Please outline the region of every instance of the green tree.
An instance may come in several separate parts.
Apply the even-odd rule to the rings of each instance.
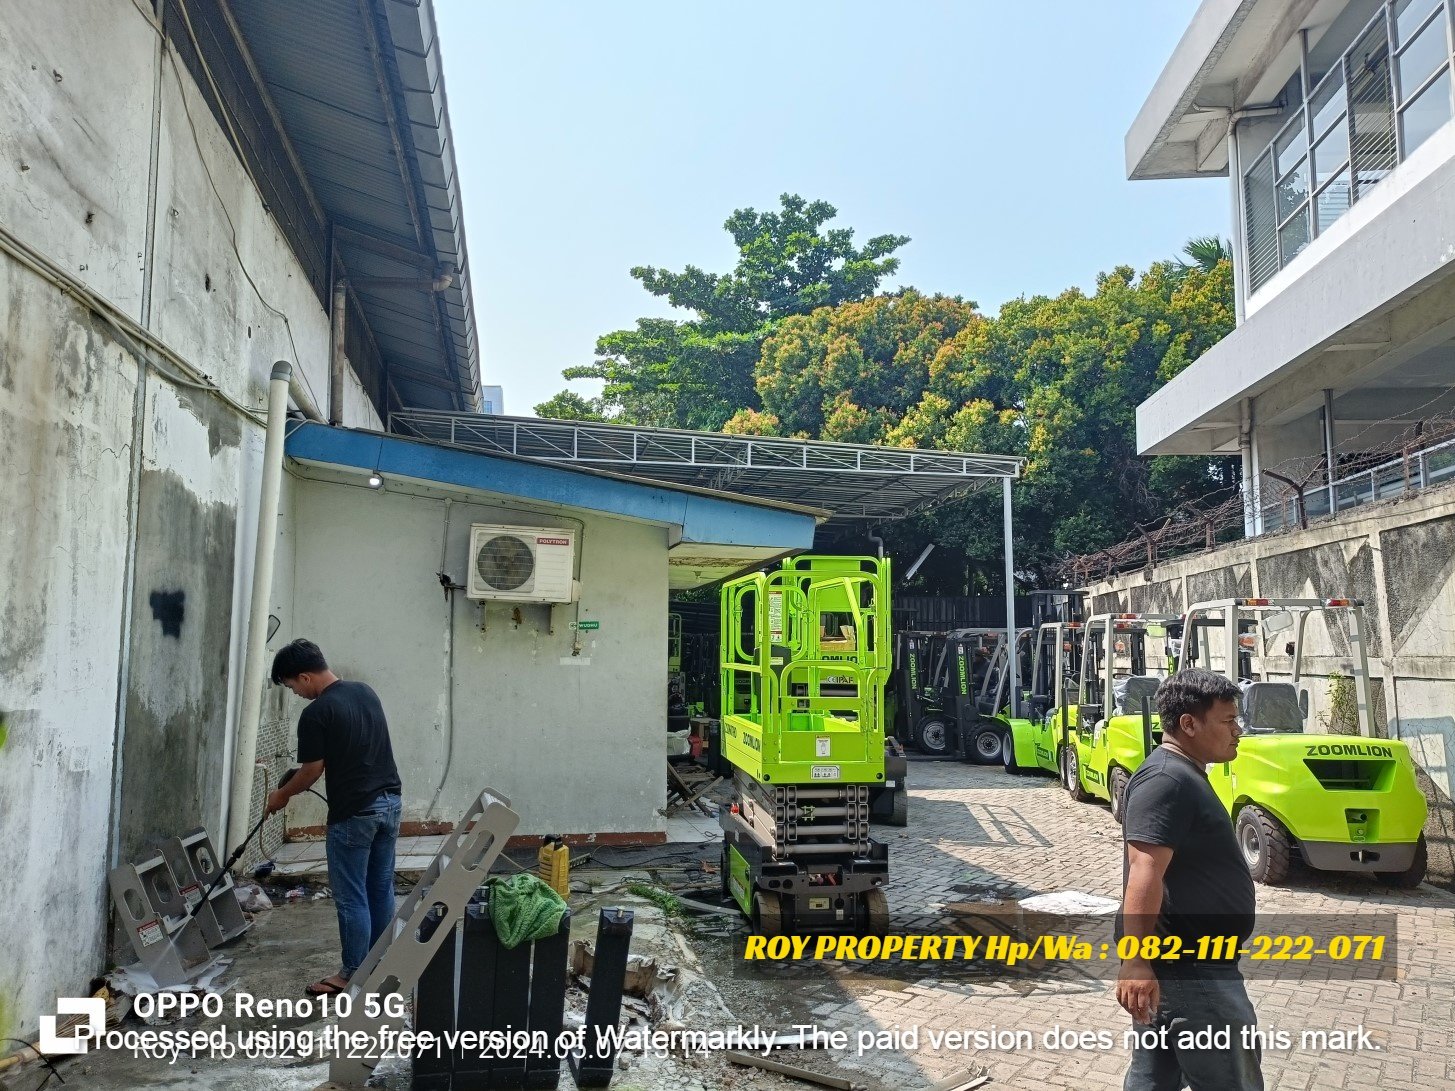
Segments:
[[[537,417],[586,422],[601,422],[606,420],[600,398],[587,398],[568,390],[560,392],[545,402],[537,404],[534,408]]]
[[[1232,263],[1232,244],[1218,235],[1195,237],[1189,240],[1182,252],[1185,260],[1179,259],[1178,266],[1180,271],[1188,271],[1195,268],[1207,273],[1211,272],[1222,262]]]
[[[1165,261],[1139,275],[1126,266],[1102,275],[1090,295],[1076,288],[1054,296],[1012,300],[990,319],[962,301],[905,291],[785,320],[763,346],[756,374],[763,407],[734,416],[731,426],[742,431],[1019,455],[1027,459],[1024,480],[1016,487],[1017,565],[1029,580],[1044,580],[1061,556],[1092,551],[1122,540],[1181,504],[1218,501],[1236,486],[1236,465],[1227,459],[1144,459],[1136,453],[1135,407],[1233,328],[1231,266],[1223,260],[1206,271]],[[945,548],[936,563],[925,567],[934,590],[960,594],[996,590],[1003,583],[998,490],[955,503],[885,532],[897,555],[913,555],[929,540]]]
[[[785,318],[763,343],[756,370],[756,388],[764,411],[778,421],[781,433],[850,442],[881,442],[925,396],[938,360],[961,331],[984,320],[972,304],[956,298],[924,295],[912,289]]]
[[[735,269],[725,274],[709,273],[692,265],[678,273],[645,265],[630,272],[648,291],[695,316],[684,320],[643,318],[631,329],[615,331],[598,339],[596,362],[565,370],[565,378],[597,378],[605,383],[599,406],[612,419],[628,423],[718,430],[740,410],[761,408],[754,382],[761,346],[785,318],[868,298],[899,265],[893,253],[910,240],[903,236],[881,235],[856,248],[851,228],[825,228],[838,212],[830,203],[784,194],[777,211],[737,210],[724,223],[739,253]]]

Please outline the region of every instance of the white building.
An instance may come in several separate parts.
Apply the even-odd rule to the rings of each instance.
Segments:
[[[1455,480],[1455,140],[1451,0],[1203,0],[1126,137],[1128,171],[1133,180],[1228,176],[1238,315],[1237,329],[1138,407],[1138,446],[1141,454],[1242,454],[1247,540],[1109,579],[1090,589],[1097,609],[1181,610],[1201,598],[1350,595],[1366,602],[1377,730],[1410,743],[1432,809],[1427,827],[1432,881],[1455,884],[1455,717],[1455,552],[1455,490],[1426,488]],[[1310,669],[1310,677],[1349,671],[1347,655],[1331,644]],[[1331,697],[1315,686],[1314,709]]]
[[[1395,471],[1379,467],[1400,440],[1417,444],[1422,429],[1455,411],[1455,206],[1455,127],[1452,120],[1452,13],[1450,0],[1204,0],[1126,137],[1128,171],[1133,179],[1229,176],[1239,320],[1237,330],[1143,404],[1138,411],[1138,447],[1143,454],[1240,453],[1258,502],[1249,506],[1249,533],[1284,525],[1296,519],[1290,489],[1271,474],[1312,484],[1305,494],[1310,519],[1392,491],[1391,477],[1437,478],[1455,472],[1455,455],[1437,453]]]
[[[0,5],[0,416],[6,451],[0,498],[0,704],[9,714],[9,735],[0,754],[0,873],[7,877],[6,926],[0,933],[0,1037],[28,1038],[57,995],[76,995],[105,964],[106,869],[150,840],[206,825],[220,841],[238,721],[240,668],[252,571],[267,382],[275,360],[293,364],[295,405],[302,414],[372,429],[401,405],[465,411],[478,407],[479,366],[460,202],[431,3],[412,0],[288,3],[272,0],[88,0],[83,4],[22,1]]]
[[[480,412],[493,415],[503,415],[505,411],[503,403],[503,388],[499,385],[486,385],[481,388],[481,397]]]

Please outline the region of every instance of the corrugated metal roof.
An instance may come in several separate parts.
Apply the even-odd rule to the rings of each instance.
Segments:
[[[462,213],[432,0],[231,0],[230,6],[318,200],[335,229],[334,240],[396,390],[407,405],[444,410],[479,409],[480,365]],[[429,278],[446,266],[454,269],[453,283],[439,293],[370,286],[370,279]]]
[[[508,416],[407,411],[390,415],[390,431],[445,445],[571,466],[611,470],[632,476],[811,507],[830,513],[832,523],[888,521],[903,518],[958,497],[999,480],[1019,478],[1024,460],[1013,456],[916,449]]]

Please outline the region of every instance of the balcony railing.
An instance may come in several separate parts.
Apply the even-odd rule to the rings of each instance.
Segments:
[[[1259,289],[1452,117],[1451,40],[1451,0],[1388,0],[1311,92],[1286,125],[1246,171],[1242,180],[1249,293]]]
[[[1263,505],[1261,532],[1269,532],[1289,527],[1307,526],[1309,521],[1357,506],[1397,497],[1423,488],[1455,481],[1455,438],[1418,450],[1410,450],[1400,456],[1363,471],[1326,483],[1308,484],[1300,490],[1280,488],[1280,499]],[[1265,482],[1264,496],[1271,490]]]

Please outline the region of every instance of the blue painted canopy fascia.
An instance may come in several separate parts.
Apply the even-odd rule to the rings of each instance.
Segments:
[[[606,477],[526,460],[487,455],[376,433],[302,423],[287,436],[285,451],[290,458],[412,479],[678,527],[682,541],[703,544],[764,547],[785,550],[812,549],[816,519],[810,514],[756,505],[732,499]]]

